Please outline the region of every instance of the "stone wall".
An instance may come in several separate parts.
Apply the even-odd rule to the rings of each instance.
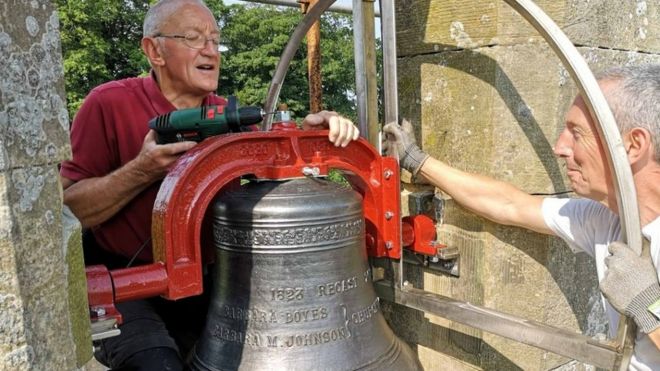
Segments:
[[[58,163],[69,156],[68,127],[57,13],[49,1],[11,1],[0,4],[0,112],[0,370],[71,370],[80,368],[92,355],[83,265],[80,244],[80,229],[78,223],[63,216],[61,187],[59,182]]]
[[[563,126],[563,115],[576,93],[576,87],[559,60],[532,27],[503,1],[463,0],[401,0],[396,2],[399,97],[401,114],[415,122],[418,142],[432,155],[466,171],[481,173],[509,182],[530,193],[553,193],[569,189],[563,171],[563,163],[553,157],[552,147]],[[503,227],[474,216],[447,199],[444,204],[444,223],[437,225],[440,242],[459,247],[461,254],[461,277],[456,278],[408,267],[415,285],[420,288],[515,315],[596,336],[602,336],[607,330],[592,262],[585,254],[574,254],[559,240],[516,228]],[[579,49],[594,71],[610,66],[660,61],[660,3],[644,1],[609,1],[537,0],[537,4],[554,19]],[[397,333],[415,346],[427,370],[466,370],[481,369],[514,370],[545,370],[559,367],[570,361],[554,354],[439,318],[397,306],[389,307],[388,317]],[[404,184],[404,195],[421,189],[418,185]],[[436,190],[436,197],[448,198]]]

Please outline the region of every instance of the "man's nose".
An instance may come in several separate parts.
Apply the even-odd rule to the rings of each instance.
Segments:
[[[203,47],[202,50],[208,53],[217,54],[218,54],[220,50],[220,46],[213,41],[213,39],[206,39]]]
[[[553,148],[553,152],[556,156],[561,157],[568,157],[572,155],[572,146],[571,141],[568,137],[567,131],[565,129],[559,137]]]

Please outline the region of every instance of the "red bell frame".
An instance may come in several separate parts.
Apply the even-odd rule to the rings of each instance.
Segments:
[[[202,293],[203,239],[205,235],[205,215],[214,197],[226,187],[234,187],[242,176],[251,176],[261,179],[283,180],[304,176],[305,171],[326,175],[329,169],[340,169],[354,189],[362,195],[368,254],[373,257],[401,258],[399,171],[396,159],[382,156],[362,137],[343,148],[334,146],[328,139],[328,131],[306,131],[289,129],[266,132],[248,132],[218,136],[206,140],[187,152],[179,159],[163,181],[154,206],[152,217],[152,237],[154,264],[110,271],[94,266],[87,268],[88,282],[95,288],[88,293],[90,308],[107,308],[114,312],[114,303],[158,295],[174,300]],[[113,296],[115,301],[108,301]]]

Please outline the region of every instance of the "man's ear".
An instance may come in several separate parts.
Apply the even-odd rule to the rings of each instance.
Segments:
[[[624,137],[624,145],[631,165],[633,165],[641,160],[645,161],[653,158],[654,155],[652,145],[650,132],[647,129],[636,127],[628,132]]]
[[[144,53],[147,57],[151,66],[153,67],[160,66],[164,65],[165,63],[160,46],[156,39],[151,37],[144,37],[141,41],[141,46]]]

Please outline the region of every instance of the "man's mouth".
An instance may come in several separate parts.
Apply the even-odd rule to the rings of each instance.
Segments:
[[[211,64],[201,64],[203,65],[198,65],[196,68],[201,70],[210,71],[215,69],[215,66]]]

